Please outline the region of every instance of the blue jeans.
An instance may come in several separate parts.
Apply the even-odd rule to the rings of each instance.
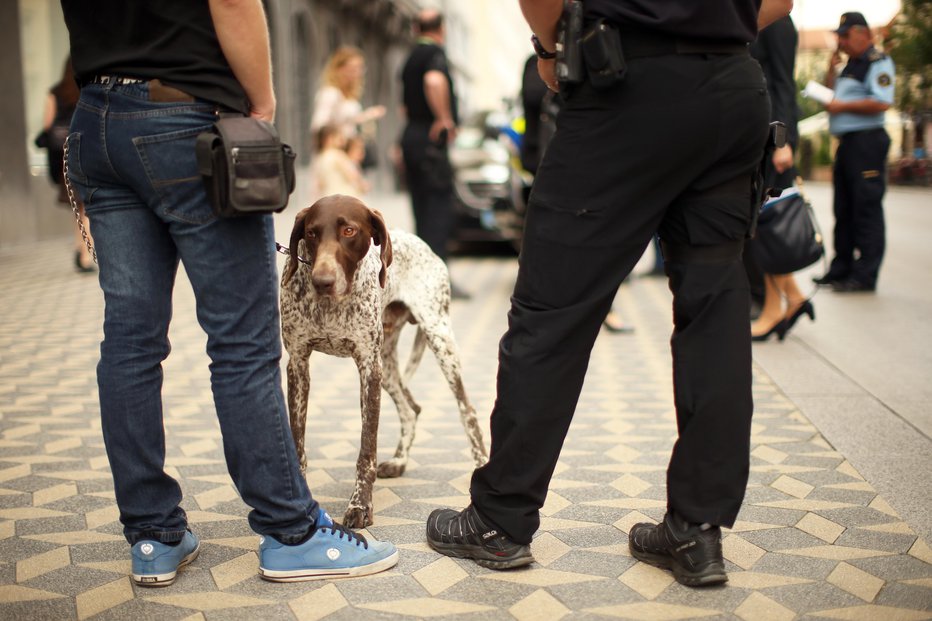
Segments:
[[[211,210],[195,161],[195,137],[215,121],[214,106],[208,103],[150,103],[147,84],[117,85],[85,85],[72,124],[68,159],[69,176],[84,203],[92,227],[99,263],[99,281],[105,297],[104,337],[97,371],[103,433],[125,536],[131,544],[146,538],[168,543],[182,539],[187,523],[180,485],[164,471],[165,443],[161,397],[162,362],[170,352],[168,330],[172,312],[172,292],[179,262],[183,262],[195,294],[198,320],[208,337],[212,389],[229,473],[243,500],[252,508],[248,520],[254,531],[290,543],[300,540],[316,522],[318,509],[299,470],[281,387],[281,349],[273,223],[270,215],[218,220]]]

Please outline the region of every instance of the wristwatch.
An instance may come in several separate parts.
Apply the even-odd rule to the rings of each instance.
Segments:
[[[557,57],[556,51],[548,51],[544,48],[536,34],[531,35],[531,41],[536,54],[539,58],[547,60],[553,59]]]

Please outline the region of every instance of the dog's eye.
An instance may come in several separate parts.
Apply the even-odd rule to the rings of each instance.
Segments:
[[[345,226],[342,230],[342,235],[345,237],[351,237],[355,236],[357,231],[355,227],[349,226]]]
[[[308,231],[306,236],[308,240],[314,239],[317,237],[317,233],[314,231]]]

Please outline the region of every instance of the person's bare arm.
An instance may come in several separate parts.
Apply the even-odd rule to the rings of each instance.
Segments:
[[[763,0],[761,4],[758,16],[758,29],[762,29],[777,20],[789,14],[793,7],[793,0]]]
[[[42,127],[45,131],[51,128],[56,112],[57,106],[55,96],[51,93],[49,93],[46,99],[45,105],[43,113]]]
[[[434,142],[438,141],[442,129],[448,130],[448,141],[452,141],[455,129],[455,125],[452,116],[449,81],[442,71],[432,70],[426,72],[424,76],[424,91],[427,102],[435,118],[429,132],[429,138]]]
[[[563,0],[519,0],[520,7],[525,18],[533,33],[536,34],[544,49],[552,51],[556,49],[557,29],[563,7]],[[555,75],[555,60],[538,59],[538,73],[550,90],[558,91],[558,87]]]
[[[250,102],[250,115],[272,123],[275,115],[276,103],[272,81],[269,36],[265,13],[261,0],[208,0],[214,26],[221,48],[235,76],[244,89]]]
[[[875,99],[866,98],[861,100],[843,101],[833,100],[826,105],[826,110],[831,114],[835,114],[844,112],[849,113],[867,115],[874,115],[884,112],[891,107],[889,104]]]

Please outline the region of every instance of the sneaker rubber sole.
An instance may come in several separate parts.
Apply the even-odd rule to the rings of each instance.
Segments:
[[[277,582],[295,582],[356,577],[378,573],[394,567],[400,558],[397,550],[390,555],[376,562],[360,566],[337,569],[321,569],[305,568],[290,570],[271,570],[259,566],[260,577],[268,581]]]
[[[177,571],[194,561],[199,556],[200,545],[198,542],[198,546],[190,553],[181,559],[175,571],[159,574],[132,574],[132,579],[135,584],[142,587],[164,587],[169,586],[175,582],[177,575]]]
[[[505,570],[525,566],[534,562],[534,558],[530,553],[509,558],[504,558],[497,556],[481,547],[473,545],[436,542],[428,539],[428,543],[432,549],[447,556],[458,558],[464,558],[472,560],[477,564],[488,569],[499,570]]]
[[[718,585],[727,582],[728,578],[723,566],[710,565],[700,572],[691,572],[683,567],[671,557],[667,555],[660,555],[638,550],[631,548],[630,551],[633,557],[638,560],[659,568],[671,570],[677,582],[686,586],[697,587]]]

